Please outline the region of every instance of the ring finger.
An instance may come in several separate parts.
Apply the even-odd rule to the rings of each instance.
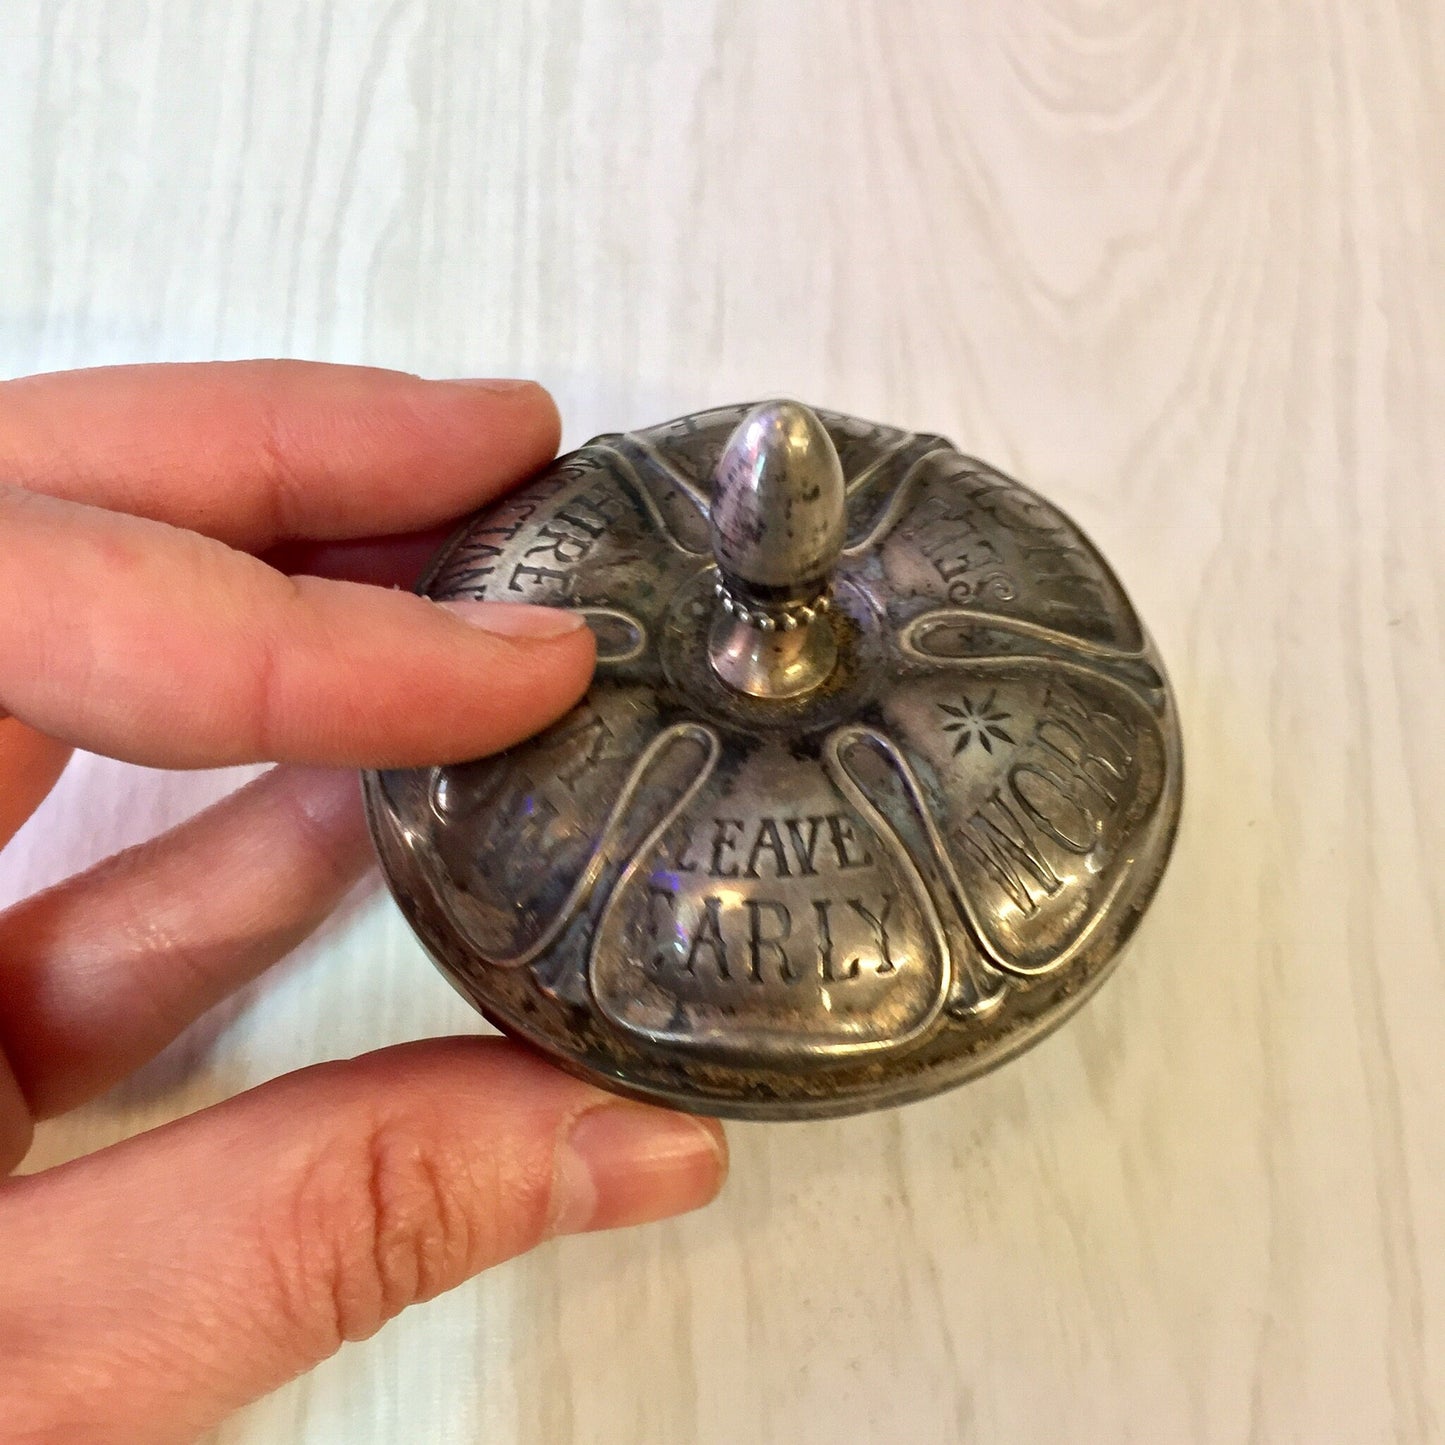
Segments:
[[[0,1014],[0,1044],[33,1118],[53,1116],[101,1092],[158,1052],[195,1018],[288,952],[322,921],[364,869],[370,855],[355,773],[284,766],[269,772],[176,828],[0,913],[0,957],[4,962],[5,995]],[[11,1119],[9,1140],[0,1139],[4,1165],[13,1167],[26,1146]]]

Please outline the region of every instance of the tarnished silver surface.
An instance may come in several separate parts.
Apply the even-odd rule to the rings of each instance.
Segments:
[[[715,674],[735,689],[760,698],[796,697],[822,684],[838,665],[838,646],[830,617],[832,577],[846,539],[846,490],[840,460],[826,429],[811,411],[797,403],[762,404],[745,415],[724,446],[716,466],[710,508],[710,538],[719,576],[714,589],[721,605],[714,612],[708,654]]]
[[[1168,856],[1179,812],[1182,774],[1177,716],[1161,663],[1113,573],[1077,527],[1040,497],[946,442],[784,402],[712,410],[634,434],[599,437],[466,526],[441,552],[421,585],[428,595],[547,603],[582,611],[599,639],[598,673],[586,701],[544,735],[490,759],[429,770],[368,773],[363,782],[373,834],[395,899],[444,973],[488,1018],[573,1069],[621,1091],[703,1112],[767,1119],[841,1114],[920,1097],[964,1080],[1016,1053],[1063,1019],[1103,977],[1151,896]]]

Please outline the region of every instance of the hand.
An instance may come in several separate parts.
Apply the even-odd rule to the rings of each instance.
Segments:
[[[424,764],[485,754],[523,738],[562,714],[586,688],[593,659],[590,633],[564,613],[492,603],[450,609],[382,584],[410,580],[446,523],[546,463],[559,437],[553,403],[533,384],[423,381],[395,373],[292,362],[104,369],[0,382],[0,710],[0,845],[45,796],[75,745],[151,766],[198,767],[276,759],[283,764],[176,830],[0,914],[0,1160],[11,1170],[27,1150],[33,1121],[81,1104],[151,1057],[202,1012],[292,948],[327,914],[369,859],[355,767]],[[621,1101],[562,1075],[508,1041],[466,1038],[411,1045],[302,1071],[84,1159],[0,1185],[0,1417],[7,1440],[180,1442],[421,1300],[556,1234],[646,1221],[704,1204],[720,1184],[725,1154],[716,1125]]]

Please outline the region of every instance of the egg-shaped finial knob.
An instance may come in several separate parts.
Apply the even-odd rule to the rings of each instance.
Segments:
[[[710,529],[717,570],[719,610],[710,635],[709,656],[714,671],[728,685],[757,697],[783,698],[801,695],[825,680],[837,662],[837,643],[829,614],[831,577],[845,540],[845,484],[836,448],[816,414],[797,402],[779,400],[753,407],[728,439],[715,470]]]
[[[834,443],[814,413],[805,406],[791,401],[772,401],[755,407],[733,431],[716,466],[710,528],[715,558],[725,579],[768,600],[792,599],[821,589],[827,582],[844,543],[844,477]]]

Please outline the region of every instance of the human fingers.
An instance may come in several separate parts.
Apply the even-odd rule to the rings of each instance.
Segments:
[[[164,521],[254,552],[290,538],[335,539],[419,530],[466,513],[548,462],[561,435],[556,406],[545,390],[531,382],[434,382],[391,370],[290,361],[247,362],[125,366],[53,373],[0,382],[0,478],[55,497]]]
[[[502,603],[438,604],[399,590],[283,574],[210,538],[148,520],[13,488],[0,488],[0,706],[50,736],[122,759],[155,766],[192,767],[269,760],[348,765],[407,765],[463,759],[502,749],[539,730],[571,706],[587,686],[594,655],[591,635],[576,614]]]
[[[284,766],[270,771],[182,824],[0,913],[0,1047],[35,1119],[66,1111],[111,1086],[152,1057],[197,1017],[295,947],[328,915],[372,859],[355,773]],[[28,1120],[10,1118],[8,1131],[0,1130],[0,1170],[17,1164],[28,1142]]]
[[[455,529],[450,523],[411,533],[324,542],[299,541],[280,544],[260,554],[267,564],[290,576],[307,575],[393,587],[413,587],[429,562]]]
[[[0,847],[4,846],[38,807],[61,774],[72,750],[12,719],[0,715]],[[5,1056],[0,1035],[0,1174],[6,1173],[24,1155],[31,1139],[32,1121],[28,1101]],[[4,948],[0,945],[0,984],[8,985],[9,980],[4,971]]]
[[[554,1235],[640,1223],[697,1207],[714,1196],[726,1167],[721,1131],[711,1123],[615,1099],[552,1069],[518,1045],[495,1039],[462,1039],[405,1046],[291,1075],[200,1114],[44,1174],[12,1182],[0,1196],[0,1413],[21,1438],[83,1439],[90,1445],[161,1445],[190,1440],[226,1414],[332,1354],[343,1341],[366,1338],[396,1313]]]
[[[15,719],[0,715],[0,847],[4,846],[46,797],[63,770],[71,754],[71,748],[26,726]]]

